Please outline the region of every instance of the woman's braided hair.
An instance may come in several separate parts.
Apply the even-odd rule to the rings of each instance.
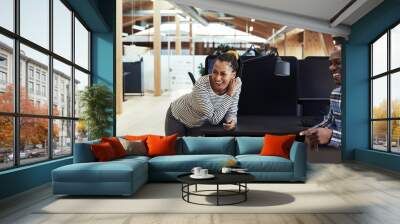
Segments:
[[[229,62],[231,66],[232,70],[233,69],[236,73],[238,69],[238,61],[239,57],[236,51],[231,50],[217,56],[217,60],[221,61],[222,62]]]

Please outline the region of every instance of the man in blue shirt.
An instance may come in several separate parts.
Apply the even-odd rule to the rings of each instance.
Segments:
[[[324,120],[319,124],[311,128],[304,131],[300,132],[300,135],[305,136],[308,143],[312,146],[319,144],[327,144],[336,148],[340,148],[341,144],[341,132],[342,128],[341,121],[341,73],[342,69],[341,64],[341,54],[340,50],[336,49],[331,53],[330,58],[330,65],[329,69],[337,86],[331,93],[330,100],[330,109],[328,114]]]

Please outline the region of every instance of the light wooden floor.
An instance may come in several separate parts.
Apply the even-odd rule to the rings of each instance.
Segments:
[[[145,96],[127,96],[126,100],[123,104],[123,112],[117,116],[117,136],[128,135],[135,135],[152,134],[165,135],[164,126],[166,113],[171,102],[182,95],[186,93],[191,91],[190,89],[188,90],[178,90],[164,93],[162,96],[155,97],[150,93],[146,93]]]
[[[48,185],[39,188],[4,201],[0,202],[0,223],[27,223],[31,224],[70,223],[106,223],[125,224],[132,223],[145,224],[168,223],[172,224],[185,223],[214,224],[227,223],[232,224],[243,223],[247,224],[270,223],[302,223],[306,224],[319,223],[363,223],[396,224],[400,223],[400,176],[397,174],[355,163],[344,163],[340,164],[312,164],[308,173],[308,182],[319,184],[340,197],[347,201],[361,201],[366,204],[361,213],[353,214],[150,214],[41,214],[33,213],[39,208],[54,200]],[[320,203],[318,200],[314,203]]]

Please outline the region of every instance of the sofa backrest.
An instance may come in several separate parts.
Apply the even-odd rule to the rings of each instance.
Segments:
[[[263,146],[264,138],[265,137],[236,137],[236,155],[251,154],[259,154]]]
[[[187,154],[191,155],[198,154],[220,154],[235,155],[235,141],[234,137],[192,137],[186,136],[181,138],[180,148],[177,144],[177,154]]]
[[[74,147],[73,158],[73,163],[77,163],[94,162],[96,161],[94,155],[91,150],[91,145],[100,143],[100,140],[94,140],[92,141],[83,142],[79,143],[75,143]]]

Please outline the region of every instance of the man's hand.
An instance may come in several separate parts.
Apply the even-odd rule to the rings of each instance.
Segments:
[[[224,130],[228,131],[232,130],[236,128],[236,124],[235,120],[231,118],[232,119],[227,120],[226,123],[223,123]]]
[[[231,96],[231,98],[234,94],[236,90],[237,83],[237,79],[236,78],[232,78],[234,79],[231,79],[227,88],[227,95]]]
[[[313,145],[314,144],[328,144],[332,136],[333,131],[331,129],[327,128],[312,128],[308,129],[299,133],[301,136],[305,136],[308,140],[309,143]]]

